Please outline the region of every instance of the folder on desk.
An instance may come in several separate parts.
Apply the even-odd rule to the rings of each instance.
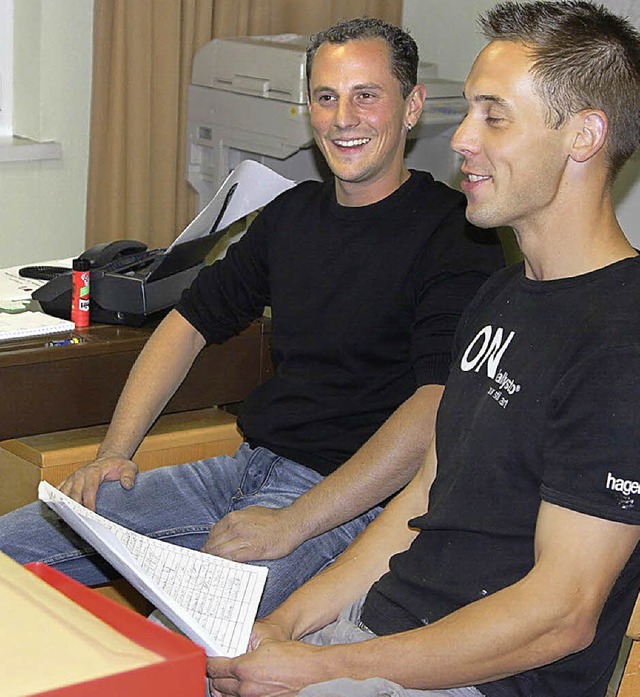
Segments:
[[[151,694],[155,697],[201,697],[204,689],[205,657],[202,650],[184,637],[171,632],[43,564],[37,563],[22,567],[0,553],[0,602],[5,630],[0,636],[3,667],[0,677],[0,693],[5,697],[36,695],[59,697],[113,696],[128,697]]]

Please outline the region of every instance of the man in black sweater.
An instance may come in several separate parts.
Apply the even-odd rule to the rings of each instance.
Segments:
[[[377,20],[363,19],[344,23],[315,37],[308,51],[309,110],[316,141],[335,177],[330,183],[306,182],[282,194],[263,211],[224,259],[203,270],[181,301],[154,332],[131,372],[96,460],[64,481],[61,490],[103,515],[140,532],[239,561],[269,563],[270,572],[260,612],[271,611],[299,585],[330,562],[379,512],[378,504],[406,484],[418,468],[433,433],[435,413],[449,369],[451,342],[460,314],[485,279],[501,264],[502,254],[496,239],[465,222],[464,197],[422,172],[408,171],[403,160],[406,135],[421,117],[426,87],[416,83],[418,54],[414,41],[403,31]],[[272,307],[274,377],[247,397],[238,420],[245,442],[234,457],[223,457],[139,474],[131,459],[142,438],[187,373],[199,351],[209,342],[224,342],[262,314],[265,305]],[[0,548],[21,562],[42,560],[89,584],[104,582],[110,572],[91,550],[35,504],[0,519]]]

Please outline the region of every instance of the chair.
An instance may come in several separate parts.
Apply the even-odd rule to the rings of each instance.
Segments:
[[[618,687],[616,692],[615,684],[611,684],[607,693],[607,697],[640,697],[640,596],[639,596],[632,613],[626,633],[626,637],[631,643],[631,645],[628,656],[624,664]]]

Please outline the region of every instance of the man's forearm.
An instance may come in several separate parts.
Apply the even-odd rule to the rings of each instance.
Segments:
[[[266,621],[275,623],[291,638],[297,639],[321,628],[334,621],[343,609],[366,593],[374,582],[388,570],[388,563],[391,556],[408,548],[417,533],[407,525],[407,520],[425,512],[428,506],[428,493],[435,474],[435,444],[432,443],[420,469],[412,481],[387,505],[385,509],[336,560],[333,564],[299,588],[277,609],[267,617]]]
[[[426,385],[421,387],[395,411],[392,415],[358,451],[336,471],[317,484],[292,504],[285,512],[305,540],[322,533],[348,521],[364,512],[400,490],[414,477],[424,458],[427,448],[433,437],[437,410],[444,387],[440,385]]]
[[[176,311],[172,311],[162,322],[151,336],[134,364],[117,404],[107,433],[98,453],[99,457],[114,455],[130,459],[149,428],[184,379],[199,352],[204,347],[204,341],[199,333]]]
[[[482,684],[552,662],[582,647],[569,642],[569,634],[565,637],[554,629],[553,617],[545,612],[552,598],[518,597],[513,588],[504,594],[474,603],[430,626],[379,638],[360,644],[335,646],[327,649],[335,654],[328,658],[336,671],[335,677],[348,676],[357,679],[365,679],[373,676],[386,678],[407,688],[420,689],[442,689]]]
[[[614,583],[636,546],[640,535],[639,527],[600,519],[544,503],[538,520],[535,566],[521,581],[465,606],[430,625],[402,633],[381,637],[359,644],[326,647],[328,654],[323,657],[324,680],[346,676],[358,679],[383,677],[410,689],[441,689],[485,683],[551,663],[588,646],[592,642],[602,609]],[[332,666],[333,675],[326,676],[326,664]]]

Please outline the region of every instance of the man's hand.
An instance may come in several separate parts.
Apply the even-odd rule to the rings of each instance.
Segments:
[[[300,525],[296,525],[292,519],[289,508],[276,509],[254,506],[229,513],[213,526],[201,551],[228,559],[241,562],[279,559],[291,553],[306,539]]]
[[[264,638],[258,648],[234,659],[218,657],[207,659],[207,670],[210,680],[210,687],[214,696],[226,695],[258,697],[293,697],[305,686],[330,679],[328,666],[323,667],[321,661],[315,660],[325,648],[292,641],[276,641]]]
[[[257,619],[254,623],[250,637],[248,650],[252,651],[258,648],[262,642],[267,640],[284,641],[292,640],[291,634],[286,631],[277,623],[269,619],[269,616],[261,619]]]
[[[114,456],[103,456],[77,470],[63,481],[58,488],[66,495],[95,512],[97,491],[103,481],[119,481],[123,488],[129,490],[134,486],[138,468],[134,462],[125,458]]]

